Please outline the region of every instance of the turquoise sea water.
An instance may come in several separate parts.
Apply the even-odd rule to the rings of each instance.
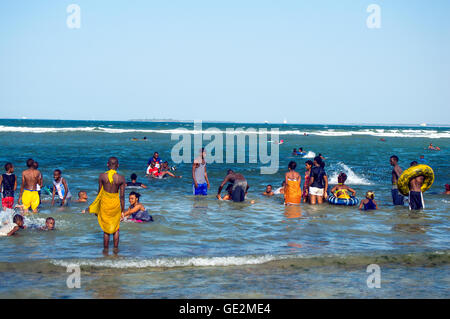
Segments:
[[[0,163],[13,162],[18,178],[29,156],[38,161],[46,185],[50,185],[53,169],[61,169],[74,196],[79,190],[87,190],[90,203],[96,196],[98,174],[106,170],[108,156],[118,156],[120,163],[119,172],[127,177],[134,172],[149,189],[140,190],[142,203],[149,209],[156,222],[145,224],[125,223],[121,225],[120,252],[116,255],[102,253],[102,233],[94,216],[79,213],[88,205],[72,203],[68,208],[50,207],[49,201],[43,203],[39,214],[26,217],[28,228],[9,238],[0,238],[0,297],[9,298],[205,298],[210,297],[343,298],[414,298],[419,297],[448,298],[450,281],[449,214],[450,196],[443,195],[444,185],[450,182],[450,127],[425,127],[290,125],[203,123],[203,130],[224,131],[228,128],[241,129],[278,128],[284,142],[279,148],[279,171],[274,174],[260,174],[261,161],[250,163],[247,156],[245,163],[208,163],[208,171],[211,187],[208,197],[200,198],[192,197],[191,163],[175,164],[181,179],[146,179],[144,175],[147,162],[155,150],[172,165],[171,150],[178,140],[171,140],[171,133],[192,132],[194,123],[0,120]],[[353,207],[338,207],[327,204],[312,206],[305,204],[298,208],[284,208],[281,197],[264,198],[261,194],[267,184],[280,185],[289,161],[295,160],[303,177],[303,163],[308,159],[290,155],[298,147],[325,156],[327,174],[334,183],[338,173],[344,171],[349,177],[347,183],[356,190],[360,199],[367,190],[375,191],[380,210],[368,213],[362,212]],[[424,194],[426,209],[420,212],[410,212],[407,207],[393,207],[390,192],[390,172],[389,157],[394,154],[400,157],[400,165],[403,169],[423,154],[435,173],[435,184]],[[244,174],[250,185],[248,199],[256,202],[239,204],[216,201],[215,195],[228,167]],[[81,288],[69,289],[66,284],[67,265],[81,265]],[[381,288],[368,289],[366,268],[370,263],[381,266]],[[56,230],[52,232],[37,231],[49,215],[56,219]],[[430,142],[442,148],[440,152],[424,150]],[[8,219],[11,213],[1,212],[2,219]],[[131,141],[146,136],[148,141]]]

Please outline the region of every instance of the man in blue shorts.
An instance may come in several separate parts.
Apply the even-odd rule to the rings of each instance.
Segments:
[[[193,187],[193,195],[202,195],[206,196],[208,188],[210,187],[206,169],[205,153],[204,148],[202,148],[200,157],[195,159],[192,167]]]

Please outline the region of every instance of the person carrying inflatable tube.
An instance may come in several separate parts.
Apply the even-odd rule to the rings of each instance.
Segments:
[[[120,220],[125,207],[124,195],[126,182],[124,176],[117,174],[117,169],[119,165],[117,157],[110,157],[107,164],[109,170],[106,172],[99,175],[99,191],[97,196],[93,203],[89,207],[89,212],[97,215],[99,224],[104,233],[104,249],[107,250],[109,246],[110,235],[113,234],[114,244],[114,249],[117,250],[119,243],[119,234]]]
[[[398,180],[397,186],[399,191],[404,195],[409,197],[409,210],[419,210],[425,208],[423,197],[423,193],[431,187],[434,181],[434,173],[431,167],[427,165],[423,164],[418,164],[416,160],[410,163],[410,167],[404,171]]]

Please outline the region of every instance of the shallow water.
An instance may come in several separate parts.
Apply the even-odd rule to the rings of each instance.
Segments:
[[[204,198],[192,197],[191,163],[177,164],[176,174],[183,175],[182,179],[147,180],[144,176],[147,159],[157,150],[163,160],[170,160],[171,149],[177,141],[171,140],[171,133],[193,129],[191,123],[97,122],[63,121],[20,121],[0,120],[0,163],[14,162],[19,178],[27,158],[32,157],[39,162],[45,184],[50,186],[53,168],[61,169],[74,196],[79,190],[87,190],[90,202],[96,195],[98,174],[105,170],[107,158],[114,154],[120,161],[119,172],[127,177],[134,171],[149,189],[141,190],[141,201],[154,217],[155,222],[146,224],[125,223],[121,225],[119,255],[104,256],[102,252],[102,235],[95,216],[79,213],[88,205],[72,203],[68,208],[49,207],[49,196],[44,194],[40,213],[26,218],[29,228],[10,238],[0,238],[0,297],[47,298],[191,298],[223,297],[228,298],[340,298],[390,298],[449,297],[449,197],[441,194],[450,177],[449,161],[450,128],[274,125],[203,124],[203,129],[214,127],[220,130],[230,127],[279,128],[284,144],[280,145],[280,171],[271,175],[260,174],[261,163],[208,164],[208,174],[211,184],[210,195]],[[347,183],[356,190],[359,198],[368,190],[374,190],[380,210],[368,213],[359,211],[353,207],[319,206],[283,207],[281,197],[265,198],[261,194],[267,184],[280,185],[289,160],[296,160],[302,176],[304,158],[291,156],[292,148],[300,147],[326,157],[326,172],[334,183],[340,170],[349,176]],[[435,172],[435,184],[424,196],[426,208],[423,212],[410,212],[406,207],[393,207],[391,202],[389,157],[393,154],[399,155],[402,169],[423,154]],[[214,195],[228,167],[246,175],[251,188],[248,197],[256,203],[235,204],[217,201]],[[67,265],[81,265],[81,289],[70,289],[66,287]],[[367,288],[367,266],[374,263],[381,266],[381,289]],[[37,230],[49,215],[55,217],[57,230],[50,232]],[[441,152],[423,150],[431,142],[441,147]],[[134,142],[130,138],[144,136],[150,141]],[[0,217],[10,217],[4,211]]]

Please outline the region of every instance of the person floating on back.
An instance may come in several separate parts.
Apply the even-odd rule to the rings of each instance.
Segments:
[[[14,205],[14,193],[17,188],[17,178],[14,172],[14,168],[13,164],[9,162],[5,164],[5,169],[6,173],[0,176],[0,189],[2,189],[2,194],[3,196],[2,201],[2,205],[3,209],[7,208],[12,209]]]
[[[122,214],[122,218],[121,220],[129,219],[138,222],[148,222],[153,221],[153,219],[145,208],[144,205],[139,202],[140,196],[141,196],[139,193],[135,192],[131,192],[129,195],[129,201],[130,205],[128,209]]]
[[[11,236],[15,234],[19,229],[23,229],[24,227],[24,221],[23,217],[19,214],[15,214],[13,218],[13,222],[12,223],[8,223],[0,228],[0,236]]]
[[[130,177],[131,181],[132,182],[127,182],[127,187],[138,188],[146,188],[148,187],[140,182],[137,182],[137,175],[134,173],[132,173]]]
[[[374,199],[374,192],[370,191],[369,190],[366,194],[366,198],[362,200],[359,206],[359,209],[362,210],[374,210],[378,209],[378,206],[375,200]]]
[[[409,209],[412,210],[419,210],[425,208],[423,197],[423,194],[421,190],[425,177],[421,175],[414,178],[412,178],[409,182]],[[410,167],[415,166],[419,164],[415,161],[414,161],[410,163]]]
[[[124,198],[126,181],[124,177],[118,174],[116,170],[119,166],[119,160],[115,157],[110,157],[107,163],[108,171],[99,175],[98,184],[98,194],[95,200],[89,207],[89,212],[97,215],[99,224],[104,233],[103,239],[105,252],[108,250],[109,246],[110,235],[113,234],[114,248],[117,252],[119,244],[119,233],[120,221],[125,208],[125,203]]]
[[[338,177],[338,185],[335,186],[331,189],[331,193],[337,198],[342,199],[349,199],[352,197],[350,196],[355,197],[356,193],[355,190],[354,190],[346,185],[345,184],[346,178],[347,180],[347,176],[345,173],[341,172]],[[352,194],[351,196],[347,193],[349,192],[353,193]]]
[[[38,213],[38,207],[40,203],[40,199],[37,187],[38,184],[42,185],[42,176],[39,170],[34,167],[34,159],[28,159],[26,163],[28,168],[22,172],[22,180],[18,202],[18,204],[23,203],[24,214],[29,212],[30,206],[34,213]]]
[[[53,175],[54,178],[53,183],[52,200],[51,205],[54,206],[55,200],[55,194],[57,193],[60,200],[60,206],[67,206],[69,201],[70,201],[72,196],[70,191],[66,180],[62,177],[62,173],[60,169],[55,169]]]

